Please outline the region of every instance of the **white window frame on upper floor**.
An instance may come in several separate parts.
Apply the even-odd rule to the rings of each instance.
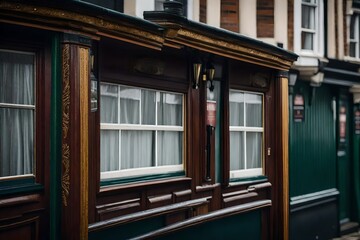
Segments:
[[[296,64],[300,65],[313,66],[318,64],[318,58],[324,56],[324,27],[322,23],[324,22],[324,5],[323,0],[312,0],[312,3],[306,3],[301,0],[295,0],[294,3],[294,50],[300,57]],[[302,8],[303,4],[306,5],[316,6],[315,9],[315,19],[314,25],[315,23],[313,46],[313,50],[302,49],[301,42],[301,35],[303,31],[307,31],[307,29],[302,29]]]
[[[349,14],[348,23],[347,39],[348,51],[345,58],[347,60],[356,62],[360,62],[360,10],[358,11],[352,11],[352,13],[350,16]],[[354,38],[351,38],[350,32],[351,30],[351,20],[354,16],[355,17],[354,32]],[[355,56],[351,56],[350,53],[350,44],[352,43],[356,43]]]

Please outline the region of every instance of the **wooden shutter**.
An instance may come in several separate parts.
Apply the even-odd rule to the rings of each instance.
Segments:
[[[274,0],[257,0],[257,37],[264,37],[273,38],[274,36]]]
[[[220,27],[235,32],[239,32],[239,0],[222,0],[221,3],[221,20]]]

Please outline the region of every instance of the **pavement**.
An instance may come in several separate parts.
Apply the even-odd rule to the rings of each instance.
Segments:
[[[332,240],[360,240],[360,231],[358,232],[357,232],[345,235],[339,238],[335,238]]]

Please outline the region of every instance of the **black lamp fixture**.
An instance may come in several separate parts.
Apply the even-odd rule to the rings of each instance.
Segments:
[[[289,74],[289,79],[288,83],[289,89],[289,94],[293,94],[293,89],[296,83],[298,76],[298,72],[294,71],[290,71]]]
[[[210,91],[213,91],[214,90],[213,81],[215,74],[215,68],[211,63],[207,64],[207,68],[203,67],[203,64],[199,61],[195,61],[193,64],[193,87],[194,89],[198,89],[199,86],[200,76],[201,75],[203,81],[205,82],[209,80],[210,82],[210,88],[209,86]]]

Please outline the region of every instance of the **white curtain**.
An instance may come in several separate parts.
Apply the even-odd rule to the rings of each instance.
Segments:
[[[230,134],[230,170],[240,170],[245,168],[244,153],[244,134],[243,132],[239,132],[231,131]]]
[[[0,177],[7,176],[13,176],[33,173],[34,157],[34,110],[30,108],[9,108],[2,106],[0,110]],[[13,52],[0,51],[0,104],[7,104],[34,105],[34,56],[30,54],[26,54]]]
[[[261,168],[262,150],[262,132],[258,130],[250,130],[246,129],[255,127],[259,128],[263,128],[262,109],[263,109],[262,102],[262,95],[253,93],[246,93],[234,91],[230,91],[229,100],[229,116],[230,126],[235,127],[243,127],[245,128],[230,131],[230,170],[236,170],[256,168]],[[245,124],[244,121],[244,115],[245,117]]]
[[[183,136],[181,131],[176,131],[156,130],[156,126],[162,125],[169,126],[182,126],[182,95],[169,93],[155,92],[157,91],[136,88],[112,85],[101,83],[101,123],[115,123],[121,126],[127,124],[126,130],[101,130],[101,172],[127,169],[168,165],[176,165],[182,163]],[[154,130],[146,130],[142,129],[143,124],[154,128]],[[118,90],[112,90],[113,94],[109,93],[110,86]],[[120,122],[118,121],[117,112],[120,114]],[[118,95],[113,92],[119,91]]]
[[[262,133],[254,132],[247,132],[246,135],[246,156],[246,167],[247,169],[256,168],[261,168],[261,161],[262,137]]]

